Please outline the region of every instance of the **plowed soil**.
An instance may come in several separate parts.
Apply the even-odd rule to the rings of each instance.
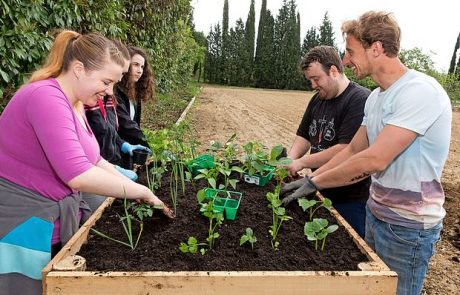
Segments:
[[[312,92],[263,90],[246,88],[218,87],[206,85],[198,96],[195,104],[187,119],[192,122],[197,138],[206,147],[211,139],[223,142],[234,133],[238,135],[237,142],[243,144],[254,139],[270,147],[279,144],[289,147],[292,143],[296,131],[308,102],[311,97]],[[436,255],[432,258],[428,274],[422,294],[437,295],[458,294],[460,282],[460,221],[460,115],[458,110],[453,113],[452,134],[449,157],[444,169],[442,181],[446,196],[445,208],[447,212],[442,233],[442,240],[438,243]]]

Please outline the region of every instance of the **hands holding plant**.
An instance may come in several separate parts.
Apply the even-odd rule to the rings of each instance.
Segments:
[[[288,172],[290,177],[296,177],[299,175],[296,173],[306,167],[301,163],[301,159],[295,159],[297,160],[293,160],[291,164],[285,166],[285,168]]]

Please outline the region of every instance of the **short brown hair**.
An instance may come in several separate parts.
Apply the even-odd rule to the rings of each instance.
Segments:
[[[362,44],[364,48],[369,48],[373,43],[377,41],[381,42],[387,56],[390,57],[397,57],[400,49],[401,30],[392,12],[391,13],[380,11],[369,11],[360,16],[357,20],[350,20],[343,23],[341,28],[343,35],[351,35],[357,39]]]
[[[322,46],[317,46],[308,51],[303,58],[300,65],[301,70],[305,70],[309,67],[311,63],[316,62],[320,63],[324,71],[329,74],[330,66],[334,65],[340,73],[343,73],[343,68],[342,63],[337,51],[334,47],[330,46],[320,45]]]

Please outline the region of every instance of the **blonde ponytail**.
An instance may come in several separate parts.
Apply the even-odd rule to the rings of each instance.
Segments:
[[[64,63],[65,53],[69,44],[80,36],[77,32],[71,31],[63,31],[57,35],[57,36],[45,63],[42,68],[34,72],[28,82],[31,83],[33,82],[47,79],[51,77],[56,78],[62,72]]]

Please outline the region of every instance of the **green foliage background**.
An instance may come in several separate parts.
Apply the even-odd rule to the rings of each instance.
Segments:
[[[143,48],[148,52],[150,63],[154,72],[157,87],[156,91],[160,93],[167,93],[185,86],[189,83],[195,62],[204,59],[204,50],[194,40],[191,25],[192,10],[189,0],[148,0],[138,1],[116,0],[77,0],[73,1],[51,0],[0,0],[0,67],[0,113],[16,89],[27,80],[30,74],[41,65],[51,46],[56,31],[62,29],[71,29],[82,33],[93,32],[99,32],[109,37],[119,39],[123,42]]]

